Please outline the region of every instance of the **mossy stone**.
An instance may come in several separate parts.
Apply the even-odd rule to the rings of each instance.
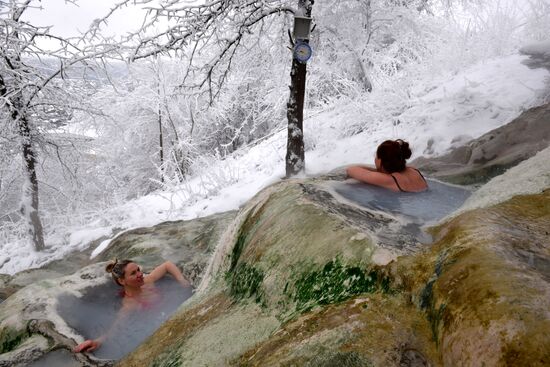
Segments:
[[[15,349],[19,345],[26,339],[30,336],[27,330],[19,330],[9,327],[3,327],[0,331],[0,354],[9,352]]]
[[[230,294],[234,300],[241,300],[247,298],[253,297],[256,303],[261,303],[263,296],[262,284],[264,277],[264,272],[257,268],[246,263],[240,263],[233,271],[227,272],[226,279],[229,284]]]
[[[373,270],[369,271],[359,266],[352,266],[343,264],[341,259],[337,257],[320,267],[315,267],[298,275],[290,290],[286,287],[286,292],[296,303],[296,311],[303,312],[307,311],[316,306],[325,305],[340,302],[362,293],[370,293],[378,289],[379,274]]]

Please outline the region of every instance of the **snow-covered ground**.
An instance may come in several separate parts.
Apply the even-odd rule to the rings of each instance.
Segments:
[[[549,72],[544,69],[530,69],[521,63],[527,56],[514,55],[477,64],[458,74],[437,77],[415,87],[405,106],[397,106],[400,112],[389,121],[383,113],[373,114],[370,103],[343,102],[305,120],[306,154],[306,175],[311,176],[327,172],[341,166],[354,163],[372,163],[376,147],[382,140],[400,138],[410,141],[414,157],[422,155],[439,155],[451,147],[477,137],[510,121],[526,109],[542,102],[541,97],[549,86]],[[76,228],[70,233],[47,238],[48,253],[35,253],[27,242],[10,243],[3,247],[0,256],[0,273],[11,273],[38,266],[78,249],[84,249],[92,240],[111,235],[114,228],[128,229],[156,224],[168,220],[191,219],[238,208],[263,188],[281,179],[284,175],[284,161],[286,146],[286,130],[275,134],[255,145],[241,149],[231,157],[205,165],[203,172],[172,192],[159,192],[134,200],[105,212],[102,218],[82,228]],[[342,137],[341,131],[349,124],[370,119],[361,132],[350,137]],[[378,93],[382,102],[385,91],[376,91],[372,92],[374,102]],[[95,255],[109,244],[107,239],[94,251]]]

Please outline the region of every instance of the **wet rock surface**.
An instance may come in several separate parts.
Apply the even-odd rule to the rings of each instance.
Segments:
[[[540,41],[542,42],[535,43],[522,48],[520,51],[521,54],[529,56],[529,57],[526,61],[522,62],[529,67],[534,69],[537,68],[545,68],[550,70],[550,41]]]
[[[1,303],[12,294],[15,293],[16,289],[9,284],[12,278],[10,275],[4,274],[0,274],[0,303]]]
[[[334,195],[327,187],[331,187],[330,182],[322,182],[321,185],[307,184],[302,184],[301,187],[306,197],[316,204],[323,208],[326,212],[337,216],[343,220],[347,225],[358,228],[363,232],[376,236],[376,241],[378,246],[385,248],[396,254],[411,253],[417,250],[421,240],[425,239],[422,235],[418,227],[414,228],[408,227],[390,215],[390,210],[385,214],[378,210],[374,211],[370,210],[366,207],[345,204]],[[403,230],[395,230],[396,226]]]
[[[68,255],[63,259],[53,261],[40,268],[26,270],[18,273],[12,276],[5,274],[0,274],[0,300],[8,298],[12,294],[28,285],[32,284],[38,281],[43,280],[52,279],[72,274],[86,266],[91,264],[90,256],[92,249],[100,243],[101,239],[91,243],[90,248],[84,251],[76,251]]]
[[[464,213],[445,224],[435,228],[436,241],[424,263],[420,256],[415,260],[420,262],[409,269],[428,266],[432,271],[430,277],[413,291],[421,309],[425,310],[441,354],[444,365],[541,366],[550,364],[550,287],[547,261],[550,257],[550,245],[547,228],[550,221],[550,190],[541,194],[517,196],[501,204]],[[422,277],[417,273],[407,280],[416,283]],[[538,267],[535,259],[539,259]]]
[[[426,159],[422,157],[410,163],[433,177],[453,183],[465,185],[485,183],[490,179],[501,174],[509,168],[533,156],[550,145],[550,130],[548,126],[550,119],[550,103],[527,110],[507,125],[491,131],[465,145],[454,149],[447,154],[440,157]]]

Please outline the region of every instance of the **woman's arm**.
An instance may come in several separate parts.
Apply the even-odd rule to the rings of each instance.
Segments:
[[[348,176],[357,180],[374,185],[379,186],[390,189],[396,191],[395,183],[392,178],[390,174],[383,173],[362,167],[356,166],[350,167],[346,170]]]
[[[75,353],[86,352],[91,352],[95,350],[100,347],[103,342],[105,338],[101,337],[93,340],[87,340],[82,343],[78,344],[73,350]]]
[[[355,164],[348,166],[347,170],[348,169],[357,167],[362,168],[373,172],[377,172],[377,171],[375,167],[371,165],[359,164]]]
[[[99,348],[107,338],[120,324],[128,314],[132,308],[127,302],[123,302],[123,306],[118,312],[115,321],[111,325],[105,334],[95,339],[89,339],[77,345],[73,350],[75,353],[86,352],[91,352]]]
[[[144,282],[147,284],[151,284],[163,277],[167,273],[171,274],[182,286],[187,287],[191,286],[190,282],[183,276],[181,272],[176,265],[169,261],[167,261],[157,267],[149,274],[145,277]]]

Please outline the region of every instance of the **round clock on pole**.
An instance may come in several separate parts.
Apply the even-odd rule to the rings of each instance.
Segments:
[[[294,58],[301,63],[305,63],[311,58],[312,54],[312,50],[309,44],[305,42],[301,41],[300,41],[295,44],[295,46],[293,52]]]

